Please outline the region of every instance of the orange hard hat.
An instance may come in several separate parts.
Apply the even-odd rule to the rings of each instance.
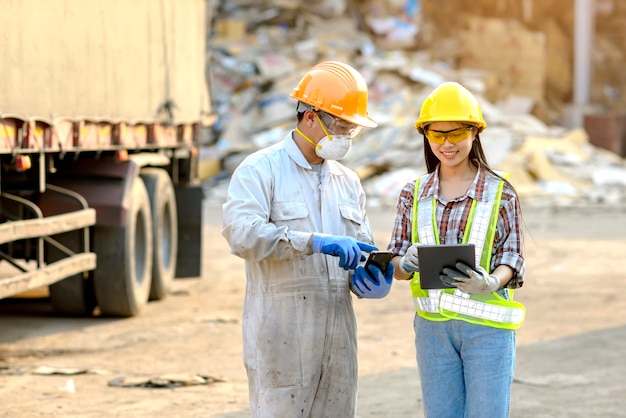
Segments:
[[[369,117],[367,112],[368,100],[368,87],[362,75],[351,66],[337,61],[325,61],[316,65],[307,72],[293,90],[291,97],[314,108],[363,127],[372,128],[377,126],[376,122]]]
[[[479,103],[469,90],[457,82],[444,82],[434,89],[424,101],[421,107],[420,114],[415,123],[415,127],[422,133],[425,126],[430,123],[446,121],[463,122],[473,124],[479,128],[479,132],[486,128],[487,124],[483,118],[482,112]]]

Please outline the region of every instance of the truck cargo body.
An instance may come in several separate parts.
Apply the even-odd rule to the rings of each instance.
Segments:
[[[201,209],[203,194],[197,173],[198,147],[202,130],[211,123],[211,109],[205,73],[205,46],[209,19],[205,0],[0,0],[7,24],[0,26],[0,257],[0,299],[43,286],[48,286],[53,307],[61,313],[130,316],[137,314],[148,300],[164,298],[174,276],[199,276],[201,271]]]

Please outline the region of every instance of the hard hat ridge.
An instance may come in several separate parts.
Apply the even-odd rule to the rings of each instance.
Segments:
[[[311,106],[318,110],[324,111],[332,115],[358,125],[370,128],[378,126],[367,114],[368,99],[368,87],[362,75],[351,66],[337,61],[326,61],[317,64],[307,72],[293,90],[291,97]]]
[[[485,129],[487,125],[483,117],[481,108],[477,100],[468,89],[456,82],[444,82],[432,91],[424,101],[421,107],[419,116],[415,123],[415,127],[422,133],[425,126],[431,123],[444,121],[465,122],[479,127],[479,132]]]

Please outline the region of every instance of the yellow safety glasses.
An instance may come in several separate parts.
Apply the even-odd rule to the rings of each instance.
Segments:
[[[447,131],[443,131],[425,130],[425,135],[428,140],[437,144],[443,145],[446,139],[452,144],[456,144],[468,139],[472,133],[473,127],[462,127]]]

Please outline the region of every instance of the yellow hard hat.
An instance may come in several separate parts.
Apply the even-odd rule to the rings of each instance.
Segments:
[[[481,108],[476,99],[468,89],[456,82],[444,82],[431,92],[422,104],[419,116],[414,125],[420,133],[423,133],[423,128],[430,123],[446,121],[464,122],[472,124],[478,127],[480,132],[485,129],[487,125],[483,118]]]
[[[332,115],[363,127],[372,128],[377,126],[376,122],[369,117],[367,112],[368,100],[368,87],[362,75],[349,65],[335,61],[325,61],[316,65],[305,74],[292,92],[291,97],[311,106],[315,109],[323,111]]]

